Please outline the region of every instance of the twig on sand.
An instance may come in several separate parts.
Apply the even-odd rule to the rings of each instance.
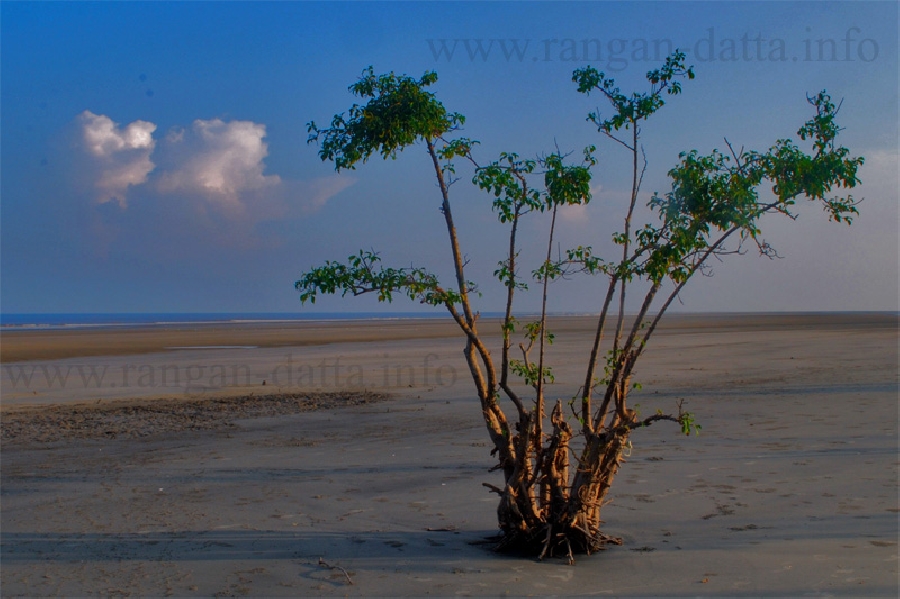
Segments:
[[[324,559],[320,557],[318,562],[319,566],[320,566],[334,570],[339,570],[343,573],[346,578],[349,585],[355,585],[348,573],[343,567],[335,565],[333,566],[327,563]]]

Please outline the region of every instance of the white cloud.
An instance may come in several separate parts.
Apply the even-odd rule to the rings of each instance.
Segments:
[[[97,190],[96,201],[100,203],[115,201],[124,208],[127,204],[128,187],[145,183],[155,166],[149,157],[156,146],[152,134],[156,129],[156,125],[146,121],[138,120],[129,124],[123,129],[107,116],[95,114],[86,110],[77,117],[81,127],[82,141],[97,171],[94,177],[94,186]]]
[[[586,224],[589,218],[588,206],[584,204],[579,204],[575,205],[564,205],[559,208],[559,215],[562,221],[575,224]]]
[[[310,213],[315,212],[322,208],[330,199],[356,182],[348,176],[333,176],[331,177],[324,177],[311,180],[302,184],[299,195],[300,207],[303,212]]]
[[[137,209],[137,198],[141,199],[141,210],[160,210],[167,213],[177,211],[192,222],[231,231],[231,225],[237,225],[245,233],[261,222],[317,212],[332,198],[355,182],[347,175],[284,181],[278,176],[265,174],[267,153],[266,125],[250,121],[196,120],[188,128],[174,127],[158,140],[154,139],[156,124],[139,120],[122,127],[107,116],[85,111],[77,119],[81,163],[77,165],[75,175],[96,192],[96,202],[116,201],[122,209],[127,207],[130,198]]]
[[[253,195],[260,190],[281,184],[281,179],[276,175],[264,175],[264,160],[269,153],[265,141],[266,129],[265,125],[247,121],[235,121],[225,122],[219,119],[195,120],[190,130],[173,130],[166,137],[165,165],[159,177],[159,189],[167,193],[184,192],[201,195],[211,203],[230,212],[244,210],[248,194]]]

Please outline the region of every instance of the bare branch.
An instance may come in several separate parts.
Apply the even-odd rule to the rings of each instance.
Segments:
[[[634,147],[630,145],[626,142],[614,136],[611,132],[600,129],[610,140],[620,144],[630,151],[634,151]]]

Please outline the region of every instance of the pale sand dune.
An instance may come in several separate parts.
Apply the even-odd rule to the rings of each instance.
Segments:
[[[634,450],[615,483],[605,514],[607,532],[624,537],[625,545],[579,560],[574,568],[554,559],[544,563],[492,554],[476,542],[494,533],[496,499],[480,483],[497,481],[457,336],[443,323],[331,324],[311,331],[222,329],[174,334],[170,331],[117,331],[74,341],[31,333],[3,334],[4,353],[15,335],[17,348],[65,358],[4,363],[2,384],[4,423],[24,410],[37,417],[57,404],[104,406],[122,398],[188,398],[351,388],[395,395],[387,401],[244,419],[239,410],[228,426],[174,432],[158,421],[156,432],[137,439],[68,438],[42,443],[5,438],[2,450],[2,551],[0,569],[3,595],[343,596],[440,595],[818,595],[897,596],[898,586],[898,342],[897,315],[746,316],[675,317],[654,341],[636,377],[645,387],[635,399],[642,411],[669,410],[683,396],[704,427],[701,436],[686,438],[662,424],[634,434]],[[575,381],[584,366],[582,351],[590,342],[590,320],[566,317],[553,325],[559,339],[550,352],[559,380]],[[259,346],[254,349],[156,351],[174,345]],[[29,384],[12,385],[11,366],[36,369]],[[101,382],[82,381],[78,368],[107,366]],[[42,376],[74,369],[64,388]],[[577,389],[577,383],[553,387],[565,399]]]

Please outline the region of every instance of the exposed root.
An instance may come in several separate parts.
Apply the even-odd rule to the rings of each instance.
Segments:
[[[574,565],[575,562],[574,557],[572,550],[571,544],[567,537],[566,536],[565,540],[568,552],[568,559],[569,565]]]
[[[546,530],[546,536],[542,550],[538,558],[539,561],[543,560],[546,554],[550,544],[552,532],[552,526],[547,525]]]
[[[570,565],[575,563],[574,554],[590,554],[605,549],[607,545],[623,545],[622,539],[600,532],[588,533],[582,529],[571,526],[563,527],[546,524],[537,529],[509,531],[493,538],[497,542],[493,549],[497,552],[521,556],[532,556],[541,561],[548,557],[565,557]],[[561,529],[554,533],[555,528]]]
[[[336,565],[331,565],[327,563],[324,559],[320,557],[318,563],[319,566],[333,570],[340,570],[344,575],[349,585],[355,585],[349,574],[343,567]]]

